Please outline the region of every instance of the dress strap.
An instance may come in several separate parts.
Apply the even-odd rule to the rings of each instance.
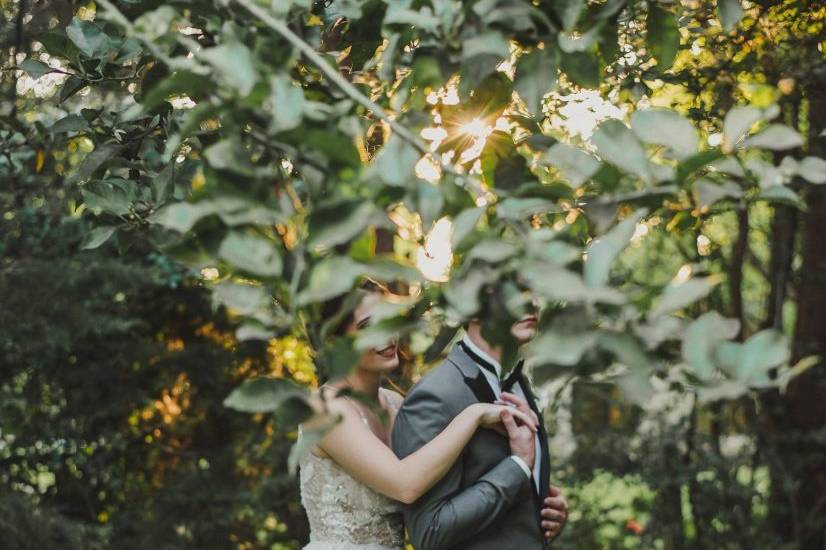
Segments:
[[[365,425],[369,427],[369,422],[366,416],[363,412],[362,410],[355,402],[352,398],[346,395],[342,396],[344,397],[351,403],[358,413]]]

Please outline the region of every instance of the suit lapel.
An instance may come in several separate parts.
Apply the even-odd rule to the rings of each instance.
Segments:
[[[493,403],[496,398],[493,390],[484,375],[481,369],[470,356],[468,356],[458,344],[451,351],[447,358],[447,360],[456,366],[462,374],[465,383],[471,390],[478,401],[486,403]]]
[[[447,356],[447,360],[454,364],[462,374],[462,377],[470,390],[480,403],[493,403],[496,399],[496,395],[482,372],[482,368],[457,344],[453,348]]]

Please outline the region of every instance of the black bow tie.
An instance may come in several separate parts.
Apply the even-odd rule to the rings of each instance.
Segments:
[[[501,387],[502,391],[510,392],[512,388],[517,382],[521,380],[524,363],[524,360],[519,360],[515,367],[512,370],[501,382]]]
[[[467,345],[460,340],[459,345],[466,354],[471,357],[478,366],[490,372],[499,378],[501,390],[509,392],[515,384],[521,377],[524,364],[524,360],[520,360],[508,375],[503,378],[499,377],[494,366],[476,353]]]

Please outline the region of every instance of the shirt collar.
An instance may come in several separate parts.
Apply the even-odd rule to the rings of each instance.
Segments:
[[[462,339],[463,344],[467,346],[472,351],[481,358],[494,367],[497,377],[501,377],[502,369],[501,364],[487,353],[481,349],[474,343],[471,340],[466,332]]]

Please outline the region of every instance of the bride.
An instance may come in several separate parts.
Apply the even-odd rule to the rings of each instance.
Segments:
[[[396,414],[403,398],[396,392],[380,387],[382,376],[399,366],[396,341],[383,348],[366,350],[351,374],[343,380],[320,387],[327,411],[342,418],[300,462],[301,501],[307,512],[311,530],[310,543],[304,550],[399,550],[404,548],[401,503],[411,503],[420,497],[446,474],[479,427],[502,429],[502,423],[511,437],[524,437],[525,430],[515,430],[517,421],[531,427],[531,440],[537,428],[537,421],[521,411],[502,404],[478,403],[468,406],[435,438],[416,452],[403,459],[397,458],[390,447],[390,436]],[[363,298],[348,318],[341,322],[338,334],[351,334],[368,323],[374,306],[382,299],[384,291],[375,285],[362,287]],[[355,391],[371,400],[385,414],[376,415],[373,408],[347,396]]]

